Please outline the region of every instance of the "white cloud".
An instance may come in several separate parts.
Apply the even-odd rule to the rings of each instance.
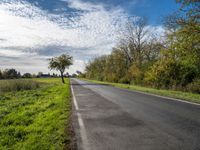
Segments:
[[[18,57],[26,54],[27,53],[17,51],[15,50],[5,50],[1,49],[0,52],[0,56],[7,56],[8,57],[12,55],[14,57]]]
[[[50,46],[54,46],[55,48],[53,55],[57,52],[56,48],[62,47],[62,52],[67,51],[70,46],[72,54],[77,58],[75,52],[90,56],[102,54],[110,52],[111,47],[115,45],[117,38],[117,33],[120,27],[120,23],[126,19],[122,18],[126,15],[121,9],[113,10],[107,10],[101,5],[96,5],[89,3],[85,3],[81,1],[77,0],[68,0],[69,5],[68,7],[78,10],[83,10],[83,12],[79,12],[79,14],[70,18],[63,18],[64,14],[57,15],[49,13],[41,9],[36,6],[25,1],[19,0],[4,0],[0,2],[0,40],[0,50],[0,57],[19,57],[20,61],[17,64],[20,66],[20,62],[28,61],[30,60],[23,60],[24,55],[25,56],[34,58],[39,57],[43,57],[40,55],[43,50],[48,52],[47,48]],[[79,66],[83,67],[84,65],[83,60],[80,56],[75,62],[75,68],[82,70]],[[12,61],[9,61],[10,65],[7,64],[7,67],[11,67],[14,63],[14,59],[12,65]],[[32,59],[32,63],[34,64],[35,59]],[[21,64],[21,65],[25,67],[25,63]],[[47,56],[51,56],[50,52]],[[1,58],[0,63],[3,64]],[[47,66],[43,66],[43,68],[47,68]],[[75,51],[72,51],[74,47]],[[43,61],[47,61],[44,58]],[[46,63],[42,63],[43,65]],[[66,5],[67,8],[67,2]]]
[[[0,0],[0,67],[4,68],[9,67],[19,68],[23,72],[36,72],[41,71],[46,72],[48,71],[46,58],[51,57],[60,53],[69,52],[73,55],[76,60],[74,62],[74,66],[70,67],[70,71],[71,73],[77,70],[83,70],[88,58],[109,53],[118,40],[118,34],[124,24],[127,20],[127,14],[119,7],[112,9],[105,9],[105,6],[98,4],[94,4],[77,0],[61,0],[66,2],[66,10],[70,8],[78,11],[70,17],[64,17],[69,15],[65,13],[61,14],[52,14],[43,10],[37,6],[22,0]]]
[[[97,11],[104,10],[104,7],[101,5],[95,5],[91,3],[87,2],[88,3],[83,3],[82,1],[78,0],[61,0],[69,3],[69,7],[74,9],[86,11]]]

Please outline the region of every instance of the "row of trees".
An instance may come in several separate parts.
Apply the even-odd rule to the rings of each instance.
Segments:
[[[38,74],[36,74],[26,73],[22,74],[15,69],[11,68],[13,69],[10,69],[0,70],[0,79],[12,79],[27,78],[32,78],[47,77],[61,77],[58,75],[53,73],[52,75],[48,74],[43,74],[42,72],[38,72]]]
[[[135,18],[127,23],[127,27],[119,44],[113,49],[111,54],[98,57],[91,61],[89,63],[86,67],[86,78],[94,79],[106,81],[137,84],[159,88],[171,89],[189,91],[200,93],[200,20],[200,2],[196,0],[178,0],[177,2],[181,4],[180,10],[172,15],[165,18],[165,23],[166,31],[164,37],[157,36],[154,31],[150,30],[146,21],[144,18]]]
[[[20,72],[19,72],[14,69],[6,69],[2,71],[0,69],[0,79],[13,79],[24,78],[47,77],[61,77],[63,83],[65,83],[64,78],[65,77],[69,77],[71,76],[67,73],[65,73],[66,68],[70,68],[68,67],[73,64],[73,57],[67,54],[62,54],[62,55],[55,57],[52,58],[48,60],[49,62],[49,69],[51,70],[55,70],[60,72],[60,75],[54,74],[53,72],[53,75],[48,74],[44,74],[41,72],[38,73],[38,75],[28,73],[24,73],[22,76]],[[74,74],[70,77],[75,77],[78,75]],[[77,71],[77,74],[81,74],[81,72]]]

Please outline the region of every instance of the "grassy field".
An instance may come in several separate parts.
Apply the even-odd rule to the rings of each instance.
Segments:
[[[196,94],[185,92],[169,90],[162,90],[151,88],[144,87],[140,86],[125,84],[116,83],[106,82],[98,81],[94,80],[82,79],[88,81],[95,83],[106,84],[111,85],[115,87],[128,89],[133,90],[149,93],[155,94],[157,95],[169,97],[174,98],[180,99],[192,102],[199,103],[200,103],[200,94]]]
[[[69,127],[69,121],[71,110],[70,93],[70,89],[69,80],[67,79],[65,84],[61,84],[60,79],[30,79],[30,82],[40,82],[40,87],[35,88],[27,90],[16,91],[12,92],[4,92],[0,94],[0,149],[13,149],[17,150],[30,149],[39,150],[62,149],[68,145],[70,141]]]

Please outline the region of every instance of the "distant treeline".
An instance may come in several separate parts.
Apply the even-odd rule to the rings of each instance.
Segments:
[[[22,74],[15,69],[11,68],[13,69],[10,69],[0,70],[0,79],[12,79],[27,78],[33,78],[48,77],[59,77],[59,75],[53,73],[52,75],[48,74],[43,74],[42,72],[38,72],[37,76],[36,74],[26,73]]]
[[[21,78],[21,73],[17,71],[14,69],[7,69],[3,70],[0,70],[0,79],[14,79]]]
[[[199,18],[200,14],[200,2],[191,0],[177,0],[182,5],[179,11],[167,17],[164,19],[165,35],[161,37],[156,35],[155,31],[150,30],[149,26],[144,18],[138,18],[131,20],[127,23],[127,30],[122,32],[124,32],[118,45],[113,49],[111,54],[98,57],[90,61],[86,67],[86,72],[85,74],[86,78],[104,81],[116,82],[148,86],[165,89],[170,89],[188,91],[200,93],[200,22]]]

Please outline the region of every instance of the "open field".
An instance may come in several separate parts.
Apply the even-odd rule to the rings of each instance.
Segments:
[[[149,93],[155,94],[157,95],[169,97],[174,98],[180,99],[192,102],[199,103],[200,103],[200,94],[196,94],[187,92],[176,91],[170,90],[162,90],[158,89],[150,88],[139,86],[126,84],[114,83],[109,82],[105,82],[94,80],[82,79],[88,81],[95,83],[106,84],[111,85],[115,87],[128,89],[133,90]]]
[[[38,149],[46,150],[53,149],[62,149],[68,144],[70,140],[69,129],[69,119],[71,111],[70,92],[69,79],[66,80],[66,84],[61,84],[60,79],[30,79],[29,82],[39,82],[41,86],[32,90],[26,90],[10,92],[4,92],[0,97],[0,149]]]

